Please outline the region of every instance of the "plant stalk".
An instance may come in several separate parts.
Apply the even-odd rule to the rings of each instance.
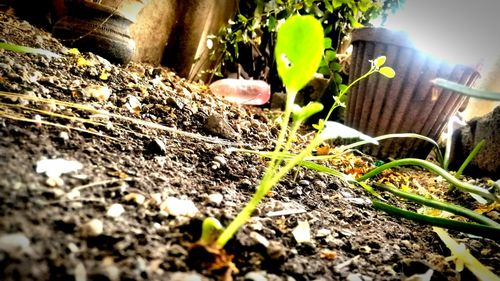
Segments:
[[[443,169],[436,165],[428,161],[420,159],[412,158],[406,158],[393,161],[380,166],[376,168],[362,176],[357,179],[359,181],[364,181],[369,178],[375,176],[384,170],[394,167],[398,166],[411,165],[420,166],[443,177],[444,178],[459,189],[465,192],[475,193],[476,194],[493,201],[498,202],[500,201],[496,196],[485,189],[468,183],[462,182],[454,177],[449,173]]]

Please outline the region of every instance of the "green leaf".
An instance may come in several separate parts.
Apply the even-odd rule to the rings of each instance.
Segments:
[[[331,50],[326,50],[324,55],[325,59],[328,63],[334,60],[335,60],[336,56],[336,55],[335,51]]]
[[[275,52],[278,73],[282,80],[288,92],[296,93],[307,84],[317,70],[322,58],[323,50],[323,29],[321,23],[312,16],[292,16],[283,23],[278,30]]]
[[[321,134],[322,139],[324,140],[340,138],[358,138],[369,142],[378,145],[378,141],[377,140],[354,129],[337,122],[327,121],[325,124],[324,130]]]
[[[386,56],[380,56],[374,60],[373,63],[375,67],[380,68],[386,61]]]
[[[332,48],[332,39],[327,37],[325,37],[324,40],[324,49],[328,49]]]
[[[18,45],[4,42],[0,42],[0,49],[17,52],[20,53],[30,53],[40,55],[44,55],[50,58],[58,58],[61,56],[60,55],[47,50]]]
[[[302,122],[304,121],[311,116],[323,110],[323,106],[321,103],[317,102],[309,102],[307,105],[301,108],[301,107],[295,104],[292,110],[293,118],[295,122]]]
[[[390,67],[384,66],[386,67],[383,67],[379,69],[379,73],[383,75],[388,78],[392,78],[395,77],[395,73],[396,74],[394,70]]]
[[[347,91],[348,87],[348,86],[344,84],[340,84],[342,85],[339,85],[339,92],[343,92]]]
[[[328,0],[324,1],[324,2],[326,10],[330,13],[332,13],[334,9],[333,5],[330,2],[330,0]]]
[[[275,17],[274,16],[270,16],[267,21],[268,29],[271,31],[275,31],[276,25],[277,27],[277,22]]]
[[[500,92],[491,92],[475,89],[447,80],[440,78],[438,78],[431,81],[431,83],[440,87],[457,92],[458,93],[467,96],[490,100],[500,101]]]
[[[334,9],[338,9],[341,5],[342,7],[343,1],[339,0],[338,0],[333,0],[332,3]]]

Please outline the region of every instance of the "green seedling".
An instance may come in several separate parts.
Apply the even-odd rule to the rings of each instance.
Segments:
[[[289,161],[282,167],[283,158],[281,153],[286,153],[289,145],[294,133],[288,135],[288,140],[286,140],[289,122],[294,106],[294,101],[298,91],[306,85],[318,68],[323,52],[323,39],[324,35],[321,23],[312,16],[292,16],[281,25],[277,33],[277,41],[274,55],[277,59],[277,70],[286,88],[287,93],[285,110],[281,122],[281,128],[273,155],[254,195],[244,208],[222,233],[215,242],[215,247],[222,249],[235,233],[251,215],[259,203],[276,183],[304,158],[309,155],[315,147],[324,141],[325,135],[318,135],[304,150]],[[311,104],[302,109],[296,109],[294,113],[295,123],[300,123],[312,113],[316,112],[320,106],[316,104]]]
[[[386,56],[381,56],[371,61],[371,66],[370,70],[363,75],[359,77],[347,86],[345,85],[340,85],[339,90],[340,90],[338,95],[334,97],[334,103],[330,109],[324,120],[322,120],[321,120],[314,126],[320,133],[323,129],[324,125],[324,121],[329,119],[334,110],[335,109],[340,106],[345,107],[345,105],[342,101],[343,97],[348,93],[349,89],[360,81],[375,73],[379,73],[383,75],[388,78],[393,78],[396,74],[392,68],[387,66],[383,66],[386,61]]]
[[[42,49],[18,45],[4,42],[0,42],[0,49],[21,53],[28,53],[40,55],[44,55],[50,58],[58,58],[61,56],[51,51],[50,51]]]

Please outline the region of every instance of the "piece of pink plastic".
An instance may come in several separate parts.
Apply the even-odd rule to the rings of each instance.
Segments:
[[[262,105],[269,101],[270,95],[270,86],[265,81],[259,80],[246,80],[242,79],[224,78],[226,79],[217,80],[209,86],[213,94],[220,96],[229,101],[240,104],[257,105]]]

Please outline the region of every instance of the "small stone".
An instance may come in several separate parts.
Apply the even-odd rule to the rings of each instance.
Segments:
[[[219,193],[213,193],[208,195],[208,202],[213,205],[218,206],[220,205],[223,199],[223,195]]]
[[[266,273],[265,271],[251,271],[253,272],[248,272],[245,276],[245,281],[266,281],[269,280],[265,277]]]
[[[235,130],[229,125],[222,115],[215,113],[207,117],[205,123],[204,128],[210,133],[227,139],[234,140],[237,138],[237,134]]]
[[[215,162],[218,162],[221,166],[225,166],[227,164],[227,160],[222,156],[215,156],[214,159]]]
[[[251,232],[250,232],[249,236],[255,240],[257,242],[267,248],[268,247],[270,243],[269,240],[260,234],[254,231],[253,231]]]
[[[310,181],[303,179],[304,180],[300,180],[299,183],[298,181],[299,185],[304,186],[308,186],[310,185]]]
[[[87,272],[85,267],[83,263],[81,262],[79,262],[76,266],[74,272],[74,280],[77,281],[86,281],[87,279]]]
[[[0,236],[0,250],[7,252],[12,255],[23,253],[32,253],[32,249],[30,245],[30,241],[28,237],[23,233],[12,233],[10,234],[4,234]]]
[[[268,246],[266,250],[267,253],[270,258],[276,260],[282,260],[286,259],[286,251],[284,245],[277,241],[270,241]]]
[[[160,209],[166,212],[170,215],[175,216],[184,216],[191,217],[198,213],[199,212],[197,208],[191,200],[184,199],[180,199],[173,197],[167,197],[165,201],[160,205]]]
[[[126,195],[123,198],[125,202],[132,202],[138,205],[140,205],[144,204],[145,200],[146,199],[144,195],[137,193],[130,193]]]
[[[70,244],[69,242],[67,246],[68,250],[72,253],[75,253],[79,251],[79,250],[78,246],[74,243],[70,242]]]
[[[346,279],[348,281],[363,281],[362,277],[361,279],[361,274],[357,273],[358,274],[350,273],[349,274]]]
[[[207,280],[206,278],[199,274],[195,272],[175,272],[171,274],[167,280],[174,281],[203,281]]]
[[[116,218],[117,217],[121,216],[125,211],[124,207],[120,204],[116,203],[112,205],[111,205],[106,214],[107,216]]]
[[[69,139],[69,135],[67,131],[62,131],[59,133],[59,137],[64,141],[68,141]]]
[[[292,192],[293,195],[297,196],[301,196],[303,193],[302,187],[300,186],[296,186]]]
[[[82,225],[80,231],[82,236],[87,237],[92,237],[97,236],[103,233],[103,228],[104,226],[102,221],[98,219],[93,219]]]
[[[319,229],[316,234],[316,237],[319,238],[325,237],[331,234],[332,233],[331,230],[324,228],[320,229]]]
[[[162,140],[158,139],[154,139],[154,140],[150,142],[147,146],[146,150],[148,153],[165,156],[167,153],[167,149],[165,144]]]
[[[327,188],[327,184],[324,181],[320,180],[314,180],[313,183],[314,186],[320,188],[318,189],[323,189]]]

